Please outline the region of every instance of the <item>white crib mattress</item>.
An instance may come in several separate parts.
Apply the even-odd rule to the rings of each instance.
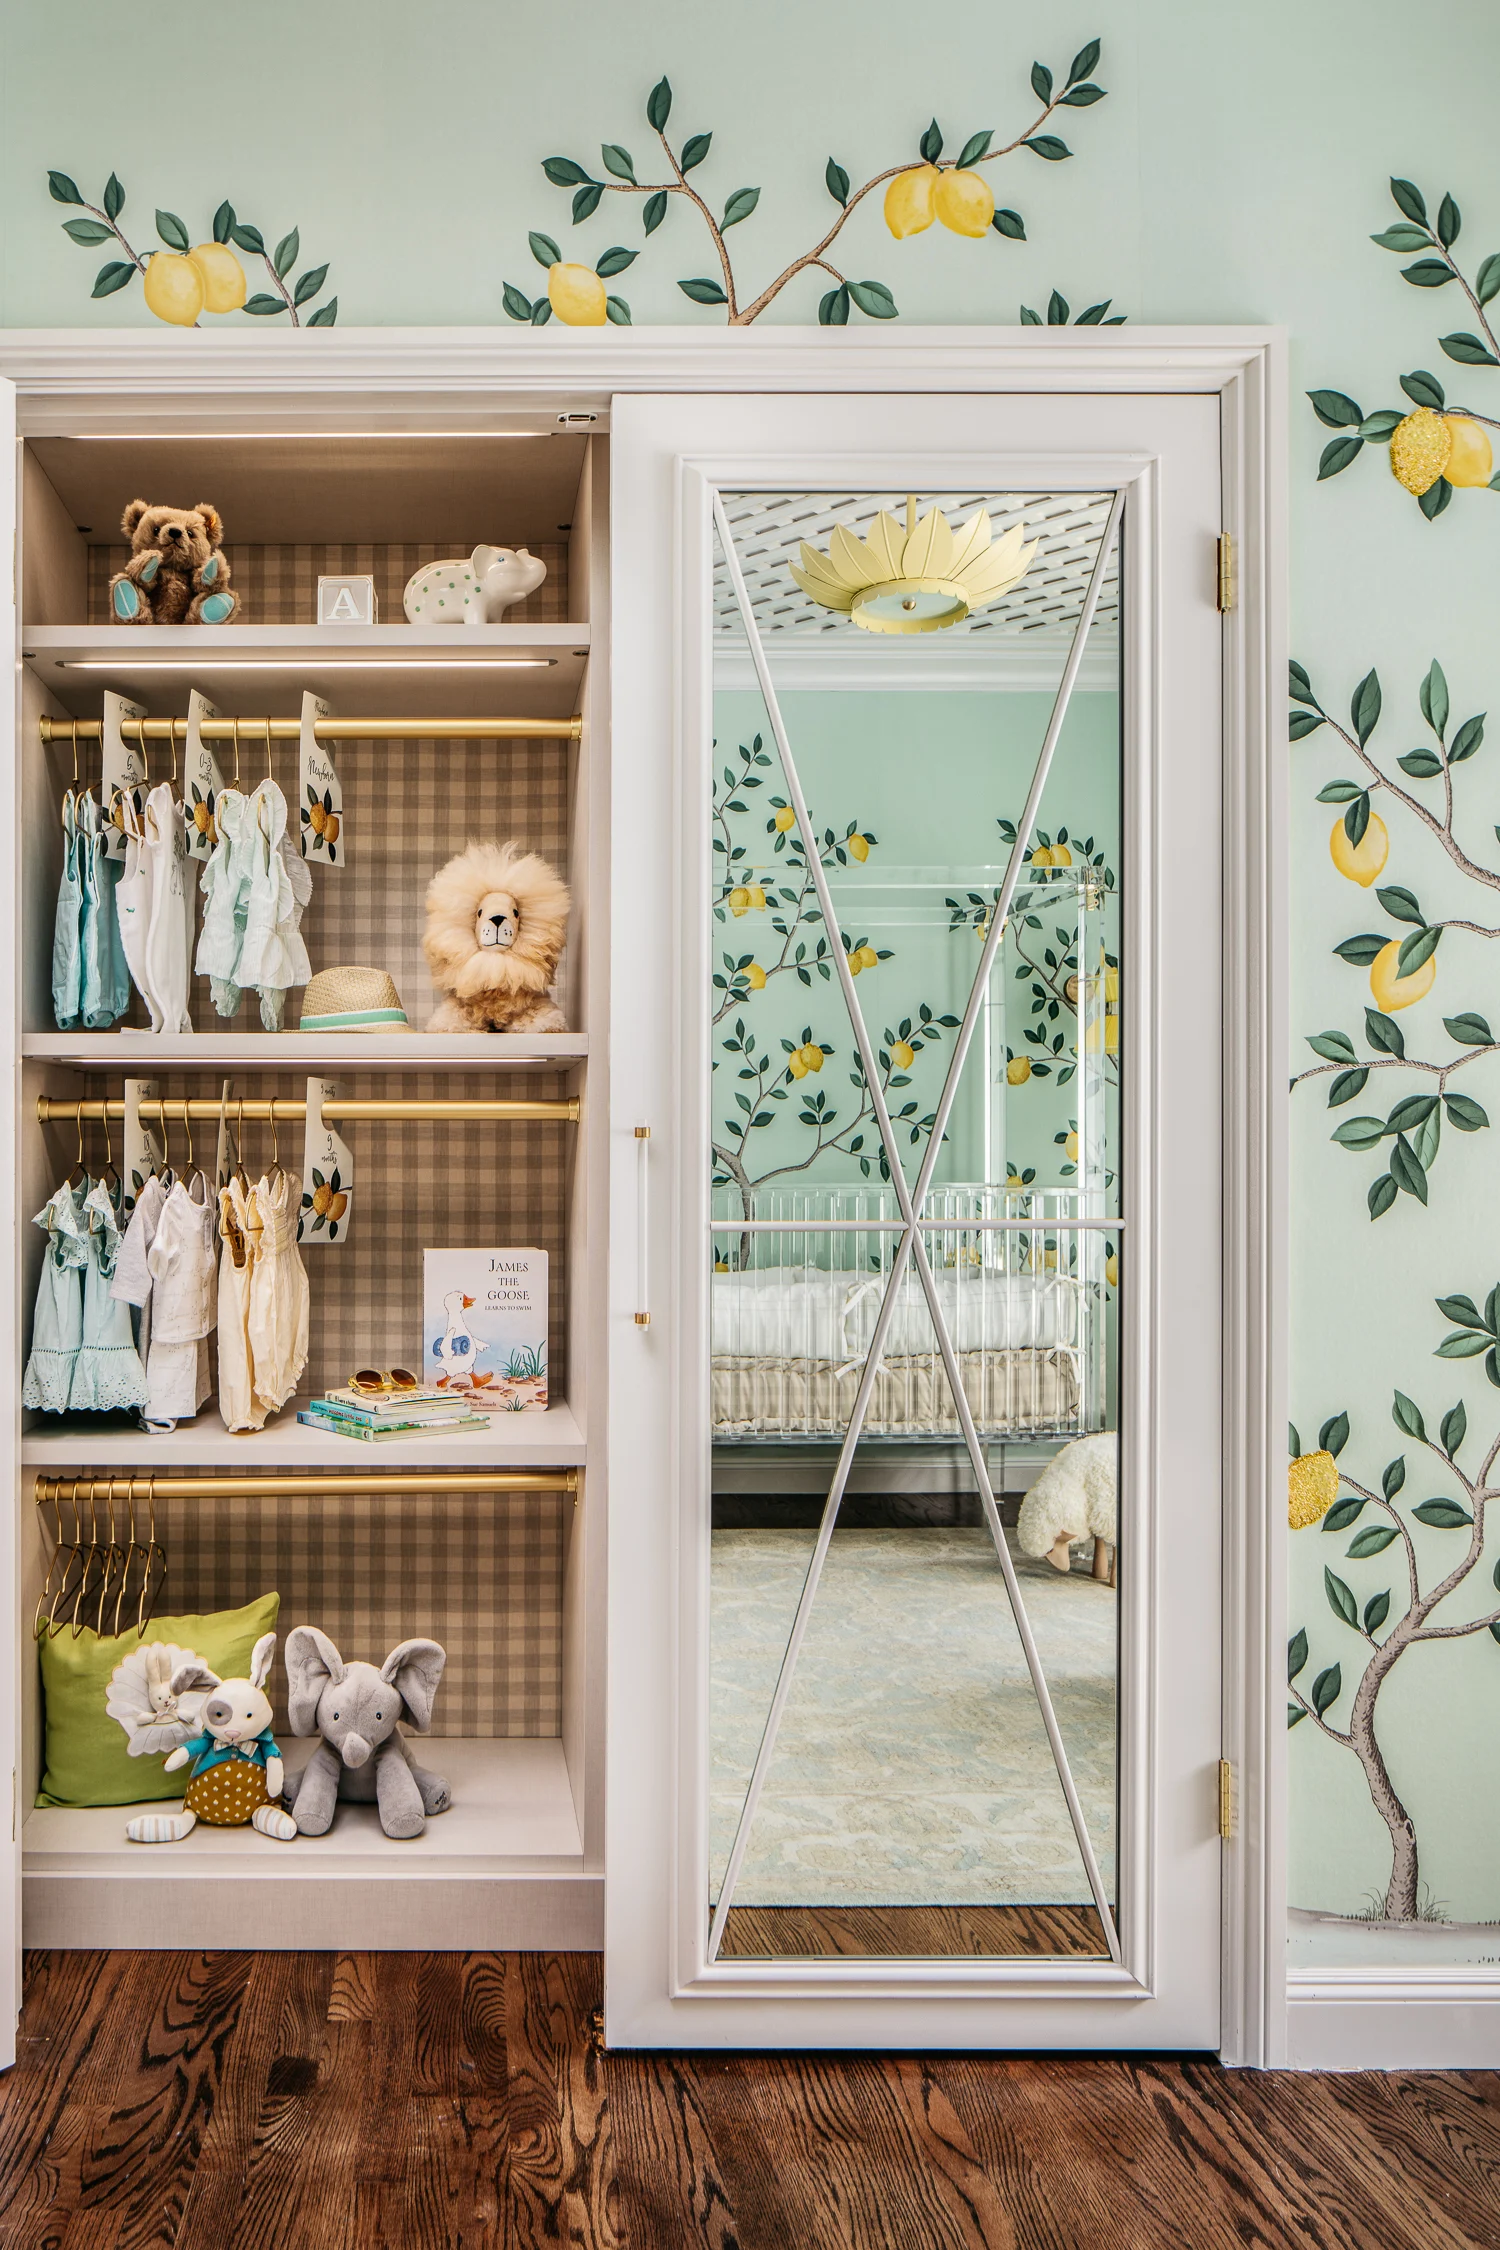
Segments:
[[[839,1363],[863,1356],[869,1347],[885,1286],[885,1276],[787,1266],[713,1275],[711,1302],[711,1347],[715,1356],[763,1356]],[[1083,1313],[1083,1284],[1055,1273],[1020,1274],[963,1268],[936,1273],[937,1293],[951,1337],[960,1353],[1073,1348],[1080,1342]],[[885,1345],[886,1357],[934,1354],[938,1347],[925,1297],[917,1278],[909,1274],[901,1288]]]
[[[720,1440],[760,1436],[841,1437],[853,1407],[863,1363],[762,1354],[714,1354],[711,1367],[712,1434]],[[959,1362],[966,1397],[982,1437],[1076,1429],[1080,1405],[1080,1378],[1076,1354],[1064,1348],[960,1351]],[[950,1437],[958,1433],[957,1415],[940,1358],[933,1351],[885,1358],[875,1381],[864,1427],[869,1436]]]

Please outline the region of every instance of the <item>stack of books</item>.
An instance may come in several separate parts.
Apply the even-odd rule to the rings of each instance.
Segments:
[[[345,1388],[331,1391],[298,1412],[298,1422],[366,1442],[382,1442],[436,1432],[446,1433],[489,1427],[485,1417],[471,1412],[462,1396],[442,1390],[424,1388],[374,1393]]]

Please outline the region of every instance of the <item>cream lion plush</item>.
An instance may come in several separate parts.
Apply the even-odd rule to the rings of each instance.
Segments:
[[[551,994],[566,935],[571,894],[560,876],[539,856],[508,843],[472,843],[437,872],[428,887],[423,951],[442,1000],[426,1026],[430,1032],[502,1031],[551,1033],[568,1027]]]

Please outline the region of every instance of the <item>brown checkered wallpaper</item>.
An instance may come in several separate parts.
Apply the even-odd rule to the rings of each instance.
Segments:
[[[453,547],[430,544],[239,544],[229,544],[224,549],[241,606],[238,621],[247,624],[316,624],[318,576],[372,575],[375,579],[380,624],[405,623],[402,595],[408,579],[424,565],[453,557]],[[548,565],[548,576],[534,593],[505,611],[506,624],[567,622],[568,612],[567,545],[538,543],[529,550]],[[109,624],[108,580],[128,562],[130,548],[123,544],[88,547],[89,623]]]

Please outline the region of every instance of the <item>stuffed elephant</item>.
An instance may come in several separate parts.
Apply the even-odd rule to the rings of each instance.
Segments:
[[[408,1640],[393,1649],[379,1668],[367,1662],[345,1662],[332,1642],[318,1629],[303,1625],[289,1633],[285,1647],[291,1731],[300,1737],[318,1733],[323,1738],[300,1777],[285,1777],[284,1801],[292,1805],[297,1828],[303,1835],[322,1835],[330,1828],[337,1800],[377,1804],[384,1834],[401,1840],[422,1834],[427,1815],[447,1810],[452,1798],[447,1782],[417,1765],[397,1723],[403,1720],[426,1733],[446,1659],[444,1648],[430,1640]]]

